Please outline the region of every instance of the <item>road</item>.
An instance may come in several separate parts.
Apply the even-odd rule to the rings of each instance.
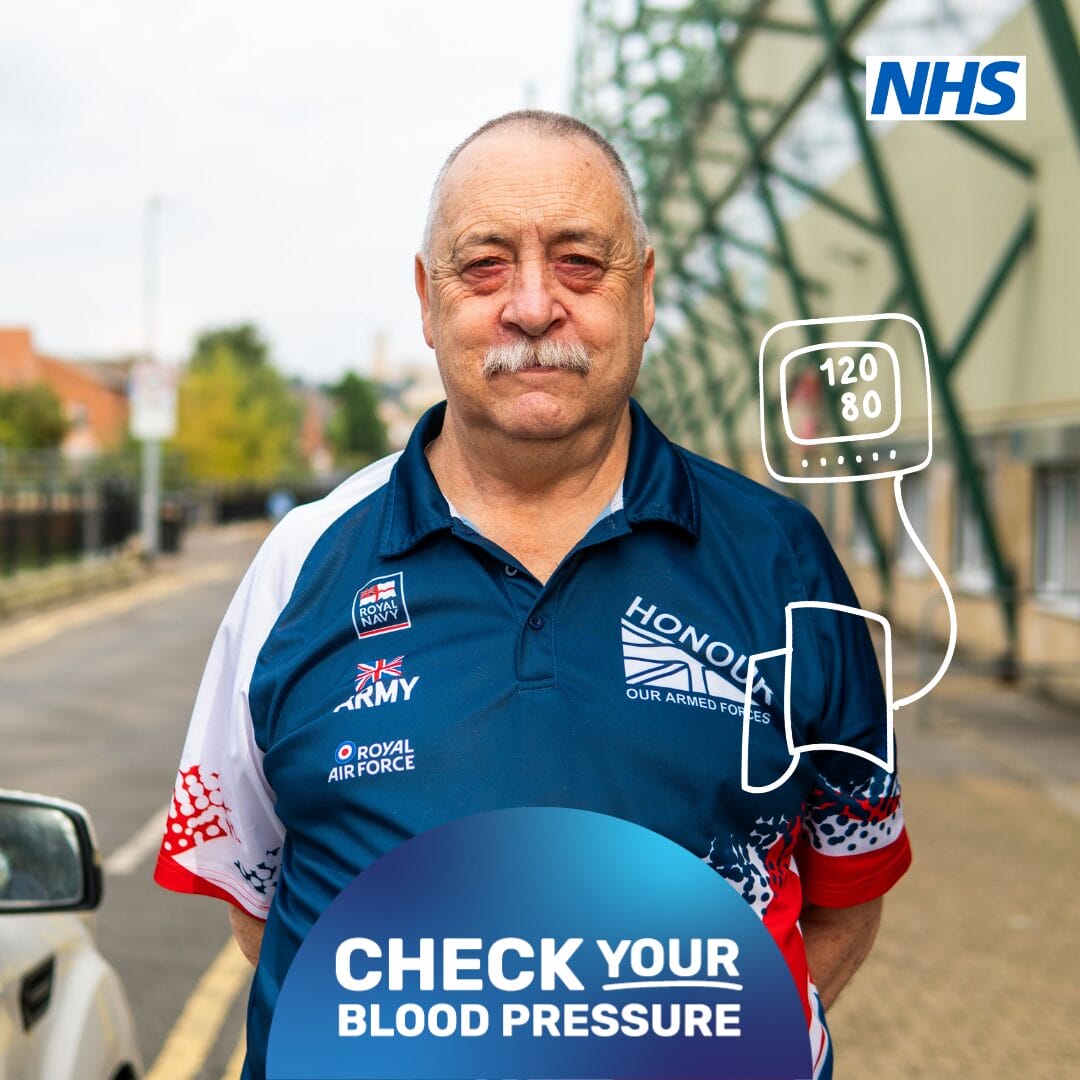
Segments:
[[[176,896],[157,887],[150,878],[159,835],[157,823],[168,801],[199,676],[220,618],[258,543],[251,527],[191,535],[184,555],[138,586],[72,605],[0,631],[0,747],[0,785],[79,801],[90,811],[106,861],[106,895],[97,919],[100,949],[121,975],[131,1001],[150,1080],[233,1080],[238,1073],[237,1048],[251,970],[230,947],[226,907],[216,900]]]
[[[1074,973],[1080,909],[1075,827],[1080,815],[1080,732],[1075,712],[954,666],[924,719],[902,713],[898,727],[907,816],[916,853],[914,866],[889,897],[879,944],[829,1017],[837,1048],[837,1080],[874,1076],[881,1080],[1011,1078],[1055,1080],[1073,1074],[1080,1051],[1080,982]],[[101,949],[119,971],[131,996],[149,1080],[236,1080],[249,969],[230,945],[224,906],[218,901],[167,894],[149,880],[160,816],[169,797],[194,692],[216,625],[257,544],[250,530],[191,535],[184,555],[145,583],[0,629],[0,785],[72,798],[91,810],[107,860],[106,900],[98,918]],[[919,667],[912,653],[897,667],[903,693]]]

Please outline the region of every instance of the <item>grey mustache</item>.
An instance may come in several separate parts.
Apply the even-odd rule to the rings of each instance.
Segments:
[[[502,373],[514,373],[529,367],[538,366],[587,374],[591,368],[591,359],[586,348],[582,344],[543,339],[539,341],[523,340],[493,346],[487,351],[481,373],[487,378]]]

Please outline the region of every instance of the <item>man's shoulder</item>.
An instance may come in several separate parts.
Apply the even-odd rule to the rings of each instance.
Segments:
[[[788,536],[808,530],[820,532],[820,525],[815,517],[802,503],[728,467],[678,445],[676,448],[687,464],[697,484],[703,509],[752,516],[770,524]]]

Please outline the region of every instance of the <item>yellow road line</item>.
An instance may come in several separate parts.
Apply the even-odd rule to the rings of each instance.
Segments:
[[[29,618],[13,626],[0,628],[0,657],[10,655],[46,641],[66,630],[90,624],[111,616],[125,613],[141,604],[168,596],[194,585],[236,579],[236,569],[226,562],[218,561],[190,569],[161,575],[124,589],[65,606],[58,610]]]
[[[253,969],[231,938],[200,978],[144,1080],[192,1080],[199,1073],[219,1034],[237,994],[249,984]]]
[[[239,1039],[230,1057],[223,1074],[220,1080],[240,1080],[242,1068],[246,1053],[246,1027],[242,1027]]]

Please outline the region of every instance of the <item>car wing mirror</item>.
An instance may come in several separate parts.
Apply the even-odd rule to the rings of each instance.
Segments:
[[[0,790],[0,914],[92,910],[101,903],[103,882],[100,856],[88,814],[81,807],[65,801]]]

